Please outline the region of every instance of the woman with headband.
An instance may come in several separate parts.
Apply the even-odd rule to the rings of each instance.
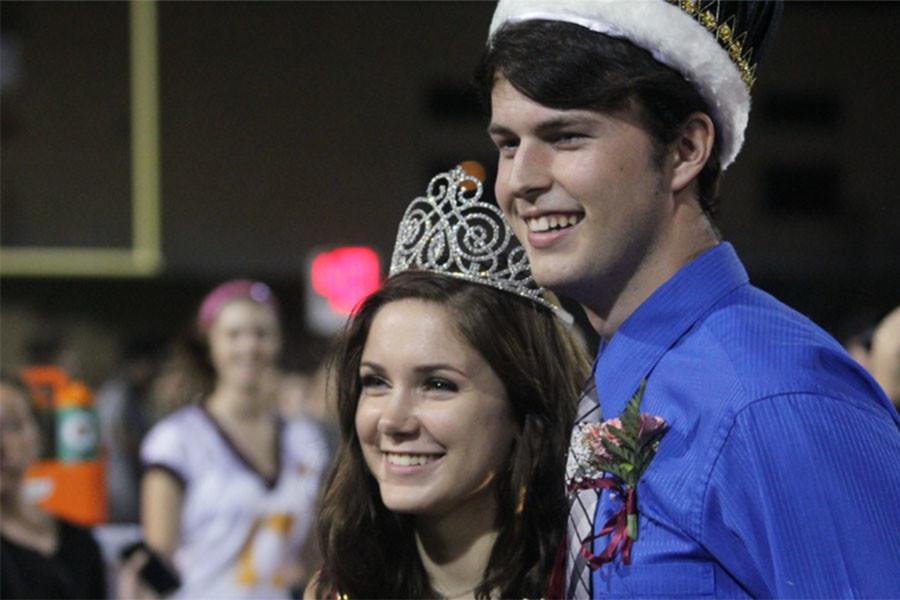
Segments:
[[[282,344],[277,301],[269,287],[260,282],[238,280],[225,283],[211,291],[201,304],[197,321],[199,331],[206,344],[216,380],[211,393],[200,404],[184,407],[157,424],[143,441],[141,455],[146,468],[142,483],[141,522],[153,561],[142,570],[142,579],[163,593],[174,591],[177,598],[288,598],[291,585],[298,585],[299,551],[313,521],[320,476],[327,462],[326,444],[315,426],[304,420],[284,421],[279,417],[276,397],[277,361]],[[166,574],[167,565],[176,572]]]
[[[342,436],[338,456],[324,495],[318,536],[325,564],[306,591],[306,598],[540,597],[546,595],[566,516],[563,472],[569,429],[578,393],[587,376],[588,363],[564,323],[566,316],[533,281],[524,254],[495,206],[480,201],[481,183],[458,169],[433,178],[426,196],[411,203],[401,223],[388,281],[362,304],[348,325],[336,358],[339,423]]]

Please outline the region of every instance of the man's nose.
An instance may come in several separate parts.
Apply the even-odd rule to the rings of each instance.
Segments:
[[[551,157],[546,149],[537,144],[523,141],[517,149],[508,175],[508,185],[513,197],[532,201],[552,186],[552,180],[550,166]]]

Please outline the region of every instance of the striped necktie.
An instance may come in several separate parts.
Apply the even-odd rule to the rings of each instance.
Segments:
[[[566,598],[591,599],[591,570],[580,552],[583,542],[593,534],[594,515],[599,497],[597,490],[588,489],[572,493],[569,499],[569,515],[567,527],[567,538],[568,542],[566,594]],[[593,379],[580,398],[575,426],[585,422],[596,422],[600,420],[601,414]]]

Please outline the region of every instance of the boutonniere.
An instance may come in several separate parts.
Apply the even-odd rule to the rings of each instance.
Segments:
[[[656,453],[661,439],[669,427],[661,417],[639,412],[646,384],[644,379],[619,417],[596,423],[581,423],[573,432],[567,467],[568,493],[589,489],[606,489],[617,494],[623,501],[622,506],[604,525],[599,532],[582,541],[581,552],[593,569],[613,560],[617,550],[621,549],[624,565],[631,563],[631,548],[638,535],[637,485]],[[612,533],[606,549],[597,556],[590,551],[592,540]]]

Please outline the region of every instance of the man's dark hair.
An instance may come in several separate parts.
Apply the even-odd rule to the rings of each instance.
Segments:
[[[656,61],[650,53],[625,40],[598,34],[583,27],[565,22],[542,20],[530,20],[503,25],[494,35],[474,75],[484,107],[490,107],[491,94],[497,77],[502,76],[519,92],[542,105],[559,110],[582,109],[610,112],[634,107],[646,130],[656,145],[657,159],[661,162],[665,148],[674,141],[688,116],[695,112],[712,113],[695,87],[676,71]],[[711,221],[716,209],[718,184],[721,173],[719,153],[720,141],[718,135],[710,156],[698,177],[698,199],[701,208]]]

